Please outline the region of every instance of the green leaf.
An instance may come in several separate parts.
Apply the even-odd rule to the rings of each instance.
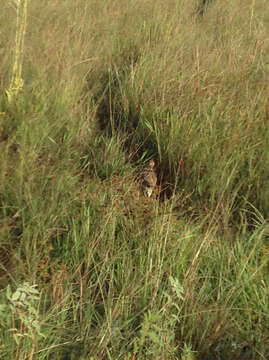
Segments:
[[[182,300],[183,298],[183,294],[184,290],[182,286],[177,278],[172,278],[174,277],[170,276],[169,279],[171,285],[173,289],[176,293],[177,296],[179,300]]]
[[[12,294],[12,301],[15,301],[19,299],[21,294],[21,292],[17,290]]]
[[[11,328],[7,330],[8,332],[17,331],[17,328]]]
[[[6,291],[6,297],[9,299],[7,300],[11,300],[12,293],[11,290],[10,285],[8,285]]]

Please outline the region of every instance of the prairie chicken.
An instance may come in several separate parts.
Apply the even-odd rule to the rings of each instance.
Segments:
[[[154,167],[155,169],[155,164],[154,160],[150,160],[148,165],[146,166],[142,172],[142,185],[148,197],[150,197],[157,183],[157,177]]]

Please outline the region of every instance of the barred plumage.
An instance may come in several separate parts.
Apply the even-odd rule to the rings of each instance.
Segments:
[[[155,169],[155,164],[154,160],[150,160],[149,164],[144,169],[142,173],[142,184],[145,190],[148,197],[150,197],[152,194],[155,187],[157,183],[157,177],[154,167]]]

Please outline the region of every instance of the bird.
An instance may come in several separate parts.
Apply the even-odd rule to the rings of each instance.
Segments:
[[[143,186],[148,197],[150,197],[152,194],[155,187],[157,183],[157,177],[154,167],[155,169],[155,161],[152,159],[151,159],[146,167],[143,169],[142,174],[142,186]]]

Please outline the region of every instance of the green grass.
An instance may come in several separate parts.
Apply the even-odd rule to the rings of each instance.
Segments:
[[[0,15],[0,85],[1,89],[0,112],[0,359],[99,359],[179,359],[183,360],[262,359],[269,358],[269,305],[268,300],[269,276],[269,178],[268,73],[269,59],[267,2],[234,1],[229,4],[210,0],[202,17],[199,13],[199,1],[94,1],[78,0],[64,3],[29,2],[22,77],[25,86],[10,104],[4,94],[10,82],[16,18],[13,8],[6,3]],[[153,157],[157,164],[158,188],[152,198],[145,198],[140,189],[138,175],[145,162]]]

